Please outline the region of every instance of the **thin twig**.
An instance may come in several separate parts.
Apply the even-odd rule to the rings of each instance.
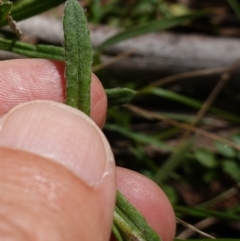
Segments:
[[[210,217],[212,218],[209,218],[205,219],[198,223],[193,226],[194,225],[189,224],[182,220],[176,217],[176,222],[182,225],[188,229],[185,230],[175,238],[181,239],[185,239],[188,238],[194,234],[194,232],[196,232],[203,236],[211,239],[215,239],[216,238],[200,230],[210,226],[211,225],[217,222],[217,219]]]
[[[218,205],[220,203],[230,199],[237,195],[240,191],[240,183],[237,183],[235,186],[224,192],[217,196],[212,199],[198,205],[196,206],[199,207],[210,207],[214,205]]]
[[[188,125],[190,124],[181,123],[177,121],[170,119],[162,115],[157,113],[151,112],[142,108],[132,105],[129,104],[125,106],[127,107],[127,108],[136,113],[149,119],[154,119],[158,120],[163,121],[169,124],[185,130],[190,130],[190,131],[216,141],[221,142],[227,145],[232,147],[237,150],[240,151],[240,145],[229,140],[223,137],[221,137],[217,135],[206,131],[196,127],[192,126]]]
[[[162,78],[150,84],[149,87],[159,87],[164,85],[167,84],[183,79],[191,78],[193,77],[206,76],[214,74],[220,74],[228,70],[228,67],[221,67],[219,68],[206,69],[200,70],[187,72],[173,75]]]
[[[129,56],[133,54],[136,50],[132,49],[129,50],[118,55],[114,57],[113,57],[106,61],[97,65],[93,66],[93,67],[92,71],[95,72],[99,71],[99,70],[111,65],[119,61],[129,57]]]
[[[220,79],[219,81],[211,93],[201,107],[193,121],[189,124],[192,126],[196,126],[199,122],[204,116],[215,100],[218,95],[226,84],[230,79],[232,75],[240,66],[240,60],[238,60],[238,61],[228,68],[227,71],[222,74]],[[191,131],[192,130],[187,130],[182,137],[179,142],[180,143],[187,139]]]

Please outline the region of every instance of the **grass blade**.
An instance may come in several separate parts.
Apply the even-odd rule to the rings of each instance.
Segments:
[[[92,48],[90,38],[90,34],[88,29],[87,20],[83,9],[76,0],[67,0],[65,8],[65,12],[63,21],[64,35],[65,41],[64,45],[65,51],[66,73],[67,88],[66,103],[71,106],[79,109],[88,115],[90,115],[90,92],[91,76],[92,72],[91,68],[92,64]]]
[[[33,0],[25,0],[23,1],[19,1],[19,3],[14,4],[11,10],[11,14],[13,18],[15,21],[19,21],[36,15],[37,14],[41,13],[59,5],[64,2],[66,1],[64,0],[53,0],[49,1],[43,0],[45,1]],[[6,20],[0,22],[0,27],[2,27],[8,24]]]
[[[203,104],[203,103],[192,98],[164,89],[160,88],[150,88],[150,89],[142,91],[143,92],[137,92],[140,94],[151,94],[157,96],[175,101],[187,105],[196,109],[200,109]],[[215,107],[211,107],[208,111],[219,116],[227,120],[234,121],[232,122],[240,123],[240,119],[239,117]]]
[[[158,170],[153,178],[156,183],[160,185],[169,175],[169,173],[173,171],[177,166],[181,164],[181,163],[186,157],[186,155],[191,148],[193,143],[194,142],[190,139],[184,143],[175,151],[172,154]]]
[[[153,21],[144,25],[129,29],[119,33],[108,39],[98,46],[98,49],[101,50],[112,45],[122,41],[125,40],[141,35],[155,31],[158,31],[168,29],[174,27],[183,23],[187,21],[196,19],[201,17],[210,12],[206,11],[200,11],[192,14],[184,15],[184,16],[168,18],[166,19]]]
[[[218,211],[210,210],[202,208],[196,207],[190,207],[180,206],[174,205],[174,210],[177,214],[178,215],[182,214],[185,215],[189,215],[195,217],[199,217],[204,218],[213,217],[224,220],[233,221],[240,221],[240,216],[236,214],[225,211]]]
[[[151,136],[139,133],[135,133],[132,131],[128,130],[125,128],[118,125],[110,124],[106,124],[104,127],[104,129],[111,131],[116,132],[138,143],[144,143],[142,144],[152,145],[157,147],[162,150],[167,151],[171,151],[172,149],[172,147],[164,142],[154,137],[151,137]]]

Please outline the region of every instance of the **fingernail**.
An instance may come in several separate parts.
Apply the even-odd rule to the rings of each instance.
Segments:
[[[67,167],[77,175],[89,185],[94,185],[100,182],[103,177],[108,173],[113,161],[112,152],[106,139],[95,123],[91,119],[81,112],[71,107],[59,103],[48,101],[34,101],[19,105],[11,110],[3,119],[0,129],[0,145],[32,152],[58,162]]]

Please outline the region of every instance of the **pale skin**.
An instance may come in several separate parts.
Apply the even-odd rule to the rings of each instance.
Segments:
[[[158,186],[142,175],[123,168],[115,167],[110,147],[100,129],[104,123],[106,115],[107,100],[102,86],[96,75],[92,76],[91,94],[92,98],[91,107],[91,120],[79,111],[64,105],[65,84],[63,63],[45,60],[25,60],[0,61],[0,203],[0,240],[6,239],[19,241],[82,240],[109,240],[111,231],[112,216],[114,207],[116,188],[120,190],[127,198],[146,218],[151,225],[164,241],[169,241],[173,240],[175,229],[175,222],[173,210],[167,198]]]

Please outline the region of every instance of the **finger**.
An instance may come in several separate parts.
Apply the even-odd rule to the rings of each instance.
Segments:
[[[175,231],[175,216],[172,208],[167,198],[163,192],[154,182],[142,175],[136,172],[123,168],[118,167],[116,172],[117,176],[117,189],[121,191],[132,204],[141,212],[148,222],[152,227],[159,235],[163,241],[171,241],[174,239]]]
[[[57,240],[108,240],[110,232],[116,192],[115,186],[114,163],[110,148],[104,136],[91,119],[75,109],[55,102],[43,101],[33,101],[16,107],[6,115],[0,129],[0,230],[0,240],[23,240],[27,241],[44,240],[48,241]]]
[[[65,97],[66,84],[64,74],[65,65],[63,62],[37,59],[21,59],[17,60],[1,61],[0,64],[0,115],[7,113],[10,109],[18,104],[28,101],[40,99],[51,100],[58,102],[64,103]],[[93,74],[92,78],[91,91],[91,118],[101,127],[103,126],[105,119],[107,104],[106,95],[101,83],[97,77]]]

